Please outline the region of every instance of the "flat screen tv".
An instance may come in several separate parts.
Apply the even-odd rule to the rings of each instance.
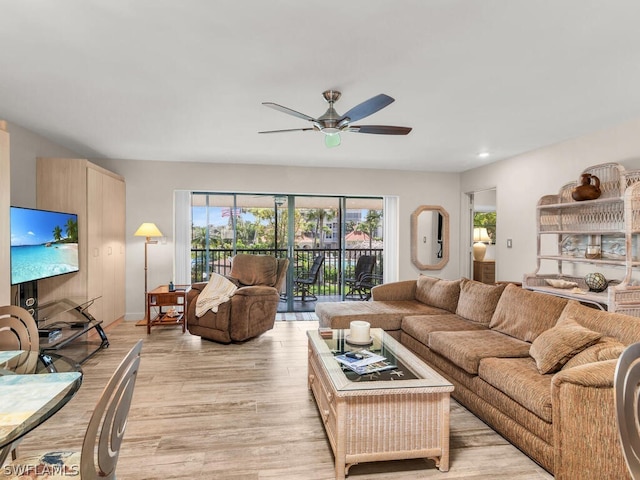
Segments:
[[[10,206],[10,222],[11,244],[10,250],[11,272],[11,284],[15,285],[79,271],[78,236],[78,223],[77,214]]]

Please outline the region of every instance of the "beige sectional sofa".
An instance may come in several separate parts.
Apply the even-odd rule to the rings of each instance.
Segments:
[[[351,320],[368,320],[372,327],[383,328],[454,384],[453,397],[559,479],[630,479],[619,443],[613,395],[613,380],[617,359],[627,345],[640,341],[640,322],[637,318],[593,309],[574,301],[526,290],[514,285],[488,285],[466,279],[446,280],[421,275],[417,280],[392,283],[374,287],[370,302],[319,303],[316,308],[321,327],[348,328]]]

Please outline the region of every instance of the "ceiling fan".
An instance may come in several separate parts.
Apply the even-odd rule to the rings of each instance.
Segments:
[[[325,136],[325,143],[327,147],[334,147],[341,144],[340,132],[351,132],[373,134],[396,135],[406,135],[413,129],[409,127],[378,125],[352,125],[351,123],[371,115],[394,102],[393,98],[384,94],[380,94],[369,99],[352,108],[343,115],[338,114],[334,108],[334,103],[341,97],[341,92],[334,90],[326,90],[322,95],[329,104],[328,108],[322,116],[315,118],[283,106],[270,102],[262,102],[263,105],[310,122],[313,127],[280,130],[262,131],[257,133],[274,133],[298,131],[309,131],[314,130],[322,132]]]

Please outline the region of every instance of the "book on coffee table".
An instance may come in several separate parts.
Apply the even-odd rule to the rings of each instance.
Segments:
[[[374,353],[367,350],[360,350],[358,351],[353,351],[342,354],[335,356],[335,359],[340,363],[349,367],[361,367],[380,361],[387,359],[380,355]]]
[[[340,364],[353,371],[361,375],[397,368],[397,366],[391,362],[387,361],[386,357],[374,353],[367,350],[361,350],[356,352],[347,352],[347,353],[335,356],[335,358]]]

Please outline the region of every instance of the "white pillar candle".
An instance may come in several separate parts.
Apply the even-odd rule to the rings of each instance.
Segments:
[[[369,322],[363,321],[351,321],[350,324],[350,340],[354,342],[363,343],[369,342],[370,338],[370,326]]]

